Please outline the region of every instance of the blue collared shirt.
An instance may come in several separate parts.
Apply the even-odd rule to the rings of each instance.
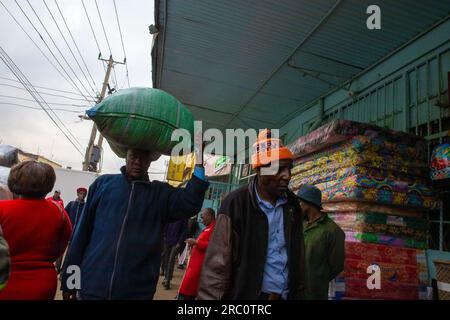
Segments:
[[[255,189],[259,206],[266,215],[268,220],[268,241],[267,256],[264,268],[264,273],[261,291],[267,293],[274,293],[282,295],[283,299],[287,299],[288,291],[288,283],[287,252],[284,231],[284,224],[283,207],[287,202],[287,198],[279,198],[274,207],[270,202],[263,200],[259,197],[258,193]]]

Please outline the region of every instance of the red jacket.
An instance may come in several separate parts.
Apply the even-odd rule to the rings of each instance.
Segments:
[[[199,236],[197,240],[198,244],[193,247],[191,255],[188,266],[179,289],[179,293],[183,295],[196,296],[199,287],[200,275],[206,251],[209,241],[214,229],[215,221],[214,221],[205,228]]]
[[[52,201],[53,201],[57,203],[63,208],[65,207],[62,198],[59,198],[59,200],[55,200],[53,197],[53,196],[49,197],[45,200]]]
[[[9,280],[5,288],[0,294],[0,300],[21,300],[54,299],[57,286],[57,276],[54,264],[55,260],[63,254],[70,238],[72,229],[69,218],[66,212],[55,204],[44,199],[17,199],[0,201],[0,224],[3,230],[5,239],[9,245],[11,262],[11,272]]]

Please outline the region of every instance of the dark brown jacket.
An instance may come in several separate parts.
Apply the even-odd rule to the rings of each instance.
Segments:
[[[226,197],[220,209],[215,228],[206,253],[200,280],[200,286],[197,299],[202,300],[219,300],[223,299],[236,300],[255,300],[260,296],[268,243],[268,221],[264,212],[259,208],[254,190],[256,178],[249,185],[234,191]],[[288,191],[287,197],[288,201],[284,206],[284,228],[288,259],[288,284],[289,292],[288,299],[299,299],[303,298],[304,282],[304,242],[303,238],[301,210],[296,197],[292,192]]]

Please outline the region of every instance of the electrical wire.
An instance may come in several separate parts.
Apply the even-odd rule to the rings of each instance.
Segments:
[[[87,78],[88,78],[86,74],[80,64],[77,57],[75,57],[75,55],[67,40],[62,31],[52,12],[48,6],[45,0],[43,0],[43,2],[52,19],[54,23],[65,43],[77,65],[87,82],[90,88],[96,97],[97,93],[98,95],[98,90],[96,91],[92,85]]]
[[[66,27],[78,52],[81,58],[90,77],[93,84],[96,86],[97,90],[98,91],[99,91],[97,85],[96,85],[91,73],[90,72],[85,60],[75,40],[63,14],[57,2],[57,0],[55,0],[55,3]]]
[[[17,1],[18,0],[14,0],[16,4],[32,26],[37,33],[40,38],[44,43],[46,47],[49,51],[58,64],[70,80],[69,82],[74,88],[76,90],[87,100],[85,101],[89,101],[88,99],[83,93],[80,89],[75,83],[67,71],[62,65],[58,59],[50,48],[47,43],[42,36],[28,16]]]
[[[109,40],[107,36],[103,22],[100,11],[98,5],[97,0],[95,0],[95,3],[98,15],[103,29],[103,31],[107,44],[110,54],[112,54],[112,51],[110,45]]]
[[[46,87],[33,85],[33,87],[47,90],[52,91],[66,93],[79,96],[81,97],[82,95],[78,93],[70,91],[68,91],[57,89]],[[4,77],[0,76],[0,79],[2,79],[19,83],[21,83],[22,82],[15,80],[17,79],[13,79],[6,77]],[[84,101],[87,99],[79,99]],[[71,98],[67,97],[67,98],[71,99],[75,99],[73,98]],[[94,101],[96,100],[92,100],[90,101]]]
[[[25,29],[20,23],[9,10],[1,0],[0,3],[11,17],[22,30],[32,42],[40,52],[47,60],[53,67],[61,76],[62,78],[73,86],[73,85],[70,81],[56,66],[50,59],[37,44]]]
[[[69,97],[61,95],[53,94],[40,91],[38,91],[41,95],[45,95],[62,98],[70,100],[79,101],[85,101],[84,99],[76,98]],[[1,83],[0,82],[0,86],[10,87],[13,88],[24,91],[28,91],[22,87],[17,86],[9,84]],[[92,103],[95,103],[93,100]],[[37,88],[38,87],[34,86],[35,87]]]
[[[119,86],[119,90],[123,88],[125,85],[127,81],[127,77],[125,77],[122,83],[123,84]]]
[[[101,57],[101,50],[96,36],[88,13],[85,5],[83,0],[81,0],[88,22],[90,26],[91,31],[95,41],[98,49],[99,51],[99,57]],[[105,72],[106,74],[107,70],[103,61],[102,60],[102,65]]]
[[[78,105],[67,103],[45,102],[50,105],[70,106],[81,108],[88,108],[88,106],[82,105]],[[6,98],[19,100],[26,101],[31,101],[31,102],[35,101],[35,100],[23,98],[21,97],[12,96],[8,95],[4,95],[0,94],[0,97]]]
[[[24,86],[51,120],[63,134],[66,138],[80,154],[83,158],[84,156],[75,143],[61,127],[48,111],[52,109],[39,94],[14,62],[9,56],[4,49],[0,45],[0,58],[10,70]],[[65,127],[67,131],[74,139],[81,147],[81,145],[79,142],[73,135],[70,131],[53,111],[52,112],[61,123]],[[47,105],[46,109],[41,101],[43,101]]]
[[[67,60],[64,55],[59,48],[51,35],[45,26],[40,17],[37,13],[34,8],[31,4],[29,0],[26,0],[29,6],[35,15],[41,25],[53,44],[65,62],[85,91],[91,98],[95,98],[89,94],[89,90],[85,87],[83,83],[75,72],[70,64]],[[15,0],[16,2],[17,4],[17,0]]]
[[[130,87],[129,75],[128,66],[127,62],[125,49],[124,42],[123,38],[120,24],[119,19],[118,13],[115,0],[113,0],[113,1],[115,12],[117,22],[120,36],[121,40],[122,47],[124,56],[124,60],[126,69],[126,76],[128,84],[128,87]]]
[[[7,105],[14,106],[31,109],[42,111],[42,108],[38,107],[34,107],[20,104],[3,102],[0,102],[0,105]],[[60,108],[54,108],[51,110],[56,111],[67,112],[80,114],[80,111],[66,109]]]
[[[108,48],[110,52],[110,56],[112,56],[112,52],[109,41],[107,35],[104,25],[103,20],[101,16],[101,13],[98,6],[97,0],[94,0],[99,18],[102,26],[103,31],[107,44]],[[114,77],[115,85],[116,87],[117,85],[117,77],[115,69],[113,68]]]

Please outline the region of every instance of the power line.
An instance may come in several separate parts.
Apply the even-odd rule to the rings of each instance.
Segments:
[[[28,80],[13,61],[7,54],[0,46],[0,54],[2,54],[2,57],[0,57],[7,66],[19,80],[23,81],[23,85],[28,89],[31,96],[36,99],[36,101],[39,105],[50,118],[58,128],[75,148],[81,154],[80,150],[71,139],[67,135],[65,131],[60,127],[56,121],[50,114],[48,111],[49,109],[52,113],[65,128],[70,135],[72,136],[79,146],[81,146],[80,142],[76,139],[68,128],[64,124],[61,120],[52,109],[42,98],[36,91],[32,86],[28,87],[30,84]],[[40,98],[46,104],[47,108],[44,107],[39,99]]]
[[[107,44],[110,54],[112,54],[112,52],[108,38],[105,30],[103,22],[100,11],[98,5],[97,0],[95,0],[95,3],[98,15],[100,19],[101,24],[103,29],[103,31]]]
[[[34,107],[21,104],[11,103],[4,102],[0,102],[1,105],[7,105],[14,106],[31,109],[42,111],[42,108],[38,107]],[[58,108],[54,108],[51,110],[56,111],[67,112],[80,114],[80,111],[71,110],[67,109]],[[32,101],[34,101],[33,99]]]
[[[50,9],[47,4],[45,0],[43,0],[43,2],[45,6],[56,26],[58,30],[66,45],[75,61],[84,77],[86,79],[89,86],[94,94],[95,95],[97,95],[96,89],[94,89],[94,88],[87,78],[87,76],[80,64],[77,57],[76,57],[66,39],[66,38],[60,28],[58,23],[53,15],[52,11]]]
[[[40,91],[38,91],[40,94],[45,95],[56,97],[58,97],[70,100],[79,101],[85,101],[84,99],[76,98],[69,97],[61,95],[53,94]],[[28,91],[22,87],[17,86],[9,84],[1,83],[0,82],[0,86],[2,86],[14,88],[19,90]],[[38,87],[34,86],[35,87],[37,88]],[[92,102],[94,102],[93,100]]]
[[[83,0],[81,0],[84,10],[85,13],[90,26],[90,28],[97,46],[97,47],[99,51],[99,56],[101,56],[101,50],[96,36],[88,13],[85,5]],[[103,62],[102,61],[102,65],[105,72],[106,74],[106,68]]]
[[[60,103],[50,102],[46,102],[47,104],[52,105],[70,106],[81,108],[87,108],[87,106],[83,105],[78,105],[67,103]],[[1,95],[0,93],[0,97],[13,99],[27,101],[31,101],[31,102],[35,101],[35,100],[23,98],[21,97],[12,96],[8,95]]]
[[[80,151],[73,142],[61,128],[56,121],[50,114],[48,111],[49,109],[55,117],[63,126],[67,131],[74,139],[80,147],[81,145],[77,139],[65,125],[62,121],[52,109],[45,101],[37,92],[32,86],[28,87],[30,83],[24,74],[20,70],[14,62],[8,55],[0,45],[0,53],[3,57],[0,57],[6,65],[20,81],[24,81],[22,83],[26,89],[28,89],[30,94],[44,111],[61,131],[65,135],[77,150],[77,151],[81,152]],[[47,107],[46,109],[42,104],[43,101]]]
[[[92,33],[98,49],[99,51],[99,55],[101,55],[101,50],[96,36],[88,13],[85,5],[83,0],[81,0],[86,16],[89,23],[90,27]]]
[[[70,91],[68,91],[57,89],[45,87],[33,85],[36,88],[38,88],[52,91],[66,93],[79,96],[81,97],[82,95],[78,93]],[[0,80],[1,79],[7,80],[19,83],[21,83],[21,82],[14,79],[9,78],[0,76]],[[76,99],[74,98],[67,97],[65,98],[72,99]],[[78,99],[84,101],[87,99]],[[96,100],[90,100],[92,102]],[[48,93],[43,93],[46,94]]]
[[[94,97],[90,94],[88,89],[85,86],[73,69],[71,65],[67,60],[64,55],[61,51],[51,35],[47,29],[37,13],[34,8],[29,1],[30,0],[26,0],[30,8],[33,12],[41,25],[46,33],[61,56],[78,81],[89,96],[94,99]],[[94,96],[95,94],[95,89],[94,91]],[[58,29],[60,28],[57,25]],[[66,39],[63,36],[64,40]],[[17,0],[15,0],[16,2],[17,4]],[[43,40],[42,36],[41,37]],[[81,89],[80,92],[81,94]]]
[[[114,64],[112,67],[114,79],[113,80],[114,83],[113,84],[116,89],[118,86],[117,76],[115,66]],[[111,56],[112,58],[112,55]]]
[[[102,27],[103,31],[107,44],[108,48],[110,52],[111,57],[112,56],[112,52],[108,38],[106,32],[103,21],[98,5],[97,0],[95,0],[95,3],[98,14]],[[116,85],[117,85],[117,77],[115,69],[113,68],[114,73],[114,77]]]
[[[55,65],[50,59],[42,50],[33,39],[19,22],[12,14],[8,9],[3,2],[0,1],[0,3],[5,9],[11,17],[27,36],[41,53],[53,67],[62,77],[62,78],[68,82],[73,86],[73,85],[62,73]]]
[[[66,138],[83,157],[83,154],[79,148],[75,144],[72,140],[56,121],[49,112],[49,110],[52,110],[50,106],[47,105],[47,108],[44,107],[41,101],[45,101],[33,87],[24,74],[20,70],[14,62],[8,55],[0,45],[0,58],[10,70],[24,86],[29,92],[43,110],[52,121],[63,134]],[[65,126],[59,118],[54,111],[52,112],[61,123],[65,128]],[[67,132],[72,135],[69,129],[66,128]],[[76,142],[81,146],[78,140],[74,137]]]
[[[48,110],[50,110],[55,117],[62,125],[78,144],[80,147],[81,145],[77,139],[65,125],[62,121],[58,116],[39,94],[26,77],[20,70],[19,68],[0,45],[0,57],[5,64],[21,83],[25,87],[29,93],[36,101],[39,105],[46,113],[55,124],[74,146],[80,152],[73,142],[61,128],[53,117],[49,114]],[[47,108],[42,105],[43,102]]]
[[[93,98],[92,95],[89,94],[89,90],[85,87],[83,83],[79,78],[59,48],[53,38],[50,34],[42,21],[37,13],[34,9],[29,0],[26,0],[29,6],[35,15],[39,22],[57,50],[58,51],[65,62],[83,88],[87,93],[87,94]],[[17,0],[15,0],[16,2],[17,4]]]
[[[49,51],[58,64],[70,80],[70,81],[66,79],[74,88],[76,90],[87,100],[85,101],[89,101],[85,95],[84,95],[80,89],[75,83],[64,67],[62,65],[58,59],[50,48],[47,43],[42,36],[28,16],[24,11],[17,1],[18,0],[15,0],[16,5],[17,5],[30,24],[31,24],[33,28],[37,33],[40,38],[44,43],[46,47]]]
[[[55,0],[55,3],[62,18],[65,25],[78,52],[89,75],[93,84],[95,85],[95,82],[84,59],[83,55],[82,55],[69,27],[63,14],[57,2],[57,0]],[[97,91],[99,91],[98,89],[97,87]],[[103,65],[103,62],[102,63]]]
[[[124,59],[126,70],[126,75],[128,83],[128,87],[130,87],[129,77],[128,66],[127,62],[125,48],[122,33],[118,15],[118,13],[115,0],[113,0],[113,1],[118,27],[121,40],[124,57]]]
[[[127,81],[127,77],[125,77],[122,83],[123,84],[119,86],[118,89],[122,89],[125,85],[125,84]]]

